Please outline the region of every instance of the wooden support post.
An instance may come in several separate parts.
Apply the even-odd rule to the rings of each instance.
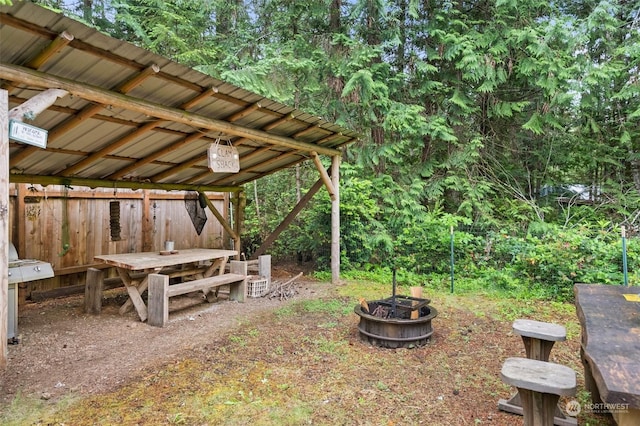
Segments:
[[[334,183],[329,175],[325,169],[317,153],[315,152],[311,152],[314,162],[321,176],[321,178],[326,187],[327,190],[332,201],[335,201],[337,196],[335,186],[334,188]]]
[[[101,312],[103,291],[104,289],[104,278],[102,270],[95,268],[89,268],[86,275],[85,294],[84,298],[85,306],[85,312],[94,315],[99,315]]]
[[[524,426],[554,426],[554,410],[557,405],[559,400],[559,396],[554,394],[537,392],[522,388],[517,388],[519,396],[521,395],[522,404],[524,415]]]
[[[237,201],[235,215],[235,229],[236,235],[234,239],[234,245],[233,249],[240,253],[242,252],[241,237],[244,226],[245,211],[246,205],[246,195],[244,191],[240,191],[236,193]]]
[[[150,274],[148,277],[149,281],[148,294],[148,302],[149,306],[148,313],[148,324],[152,326],[163,327],[168,322],[169,302],[169,298],[167,294],[169,287],[169,276],[160,274]]]
[[[239,302],[245,302],[247,295],[247,280],[245,277],[245,280],[239,284],[230,286],[229,300],[235,300]],[[247,262],[243,261],[232,260],[230,263],[230,272],[234,274],[238,274],[242,275],[247,276],[248,268]]]
[[[204,192],[200,192],[200,198],[203,199],[212,213],[224,228],[234,240],[238,237],[233,229],[225,218],[216,208],[211,201]]]
[[[267,278],[267,285],[270,286],[271,284],[271,255],[263,255],[258,257],[258,274],[262,277]]]
[[[341,157],[337,155],[332,157],[331,174],[332,185],[334,192],[331,205],[331,261],[332,283],[335,284],[339,284],[340,280],[340,208],[339,185],[339,174]]]
[[[143,197],[142,218],[141,216],[142,224],[142,252],[148,252],[153,250],[153,230],[152,221],[153,215],[151,211],[150,191],[145,189],[143,192]]]
[[[8,337],[8,269],[9,235],[9,152],[8,119],[8,92],[5,90],[0,90],[0,369],[4,369],[7,365],[8,351],[7,343]]]

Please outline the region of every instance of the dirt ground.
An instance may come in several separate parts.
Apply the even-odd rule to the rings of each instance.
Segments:
[[[292,299],[248,298],[244,304],[225,300],[209,304],[197,298],[173,298],[167,327],[160,329],[140,322],[134,311],[121,316],[117,311],[127,298],[123,289],[106,292],[101,316],[85,315],[82,295],[28,304],[19,311],[20,344],[9,346],[8,368],[0,374],[0,411],[16,398],[39,398],[53,403],[67,396],[84,397],[83,401],[37,424],[227,424],[231,425],[262,424],[354,424],[371,425],[432,424],[439,425],[488,424],[492,426],[520,425],[523,419],[497,410],[497,399],[510,397],[513,390],[499,380],[501,364],[507,356],[525,356],[522,340],[511,332],[511,319],[496,319],[512,312],[520,316],[529,305],[514,307],[510,301],[491,301],[478,297],[439,296],[435,331],[430,343],[421,348],[392,350],[373,347],[359,340],[356,315],[333,315],[327,311],[296,314],[296,302],[317,300],[349,307],[351,302],[338,295],[337,287],[313,280],[306,273],[294,282],[297,293]],[[552,351],[552,359],[577,371],[579,393],[585,391],[579,356],[579,325],[574,313],[547,302],[530,302],[531,316],[567,325],[568,339]],[[284,282],[298,274],[299,269],[273,267],[273,282]],[[580,425],[612,425],[610,416],[580,416]],[[207,403],[189,412],[182,398],[194,394]],[[292,410],[310,410],[300,415],[304,423],[285,422]],[[293,313],[275,314],[292,307]],[[203,376],[201,365],[209,366]]]
[[[198,296],[192,300],[187,297],[171,298],[169,322],[165,328],[151,327],[139,321],[134,309],[122,316],[117,311],[128,298],[123,288],[106,292],[101,315],[95,316],[84,313],[84,301],[82,295],[50,300],[38,303],[28,303],[19,309],[19,343],[8,347],[8,367],[4,372],[0,371],[0,405],[9,402],[17,395],[55,399],[70,392],[86,395],[112,390],[151,365],[169,361],[190,349],[205,344],[212,339],[212,334],[223,333],[249,318],[274,309],[288,302],[274,298],[248,298],[244,304],[222,300],[217,303],[206,303]],[[327,287],[303,276],[295,281],[296,300],[320,296]],[[286,282],[300,271],[273,268],[272,279],[277,282]],[[186,333],[184,322],[190,322]]]

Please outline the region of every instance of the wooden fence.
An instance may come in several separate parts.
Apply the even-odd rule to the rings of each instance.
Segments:
[[[186,208],[185,197],[196,194],[177,191],[170,192],[146,190],[71,188],[56,186],[43,187],[38,185],[10,184],[10,238],[16,248],[21,259],[37,259],[50,262],[54,268],[55,278],[20,284],[20,300],[24,302],[34,292],[40,292],[84,283],[85,274],[88,267],[96,266],[94,255],[163,250],[165,240],[174,241],[176,250],[195,247],[212,248],[232,248],[232,242],[222,226],[209,210],[205,208],[206,222],[199,236]],[[219,193],[207,193],[208,198],[225,218],[229,215],[229,195]]]

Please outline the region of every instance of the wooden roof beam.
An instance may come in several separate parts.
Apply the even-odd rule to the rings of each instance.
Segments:
[[[201,102],[217,93],[218,93],[218,88],[214,87],[210,87],[199,94],[190,100],[182,104],[180,108],[187,110],[200,103]]]
[[[265,161],[243,169],[242,172],[249,173],[268,165],[278,160],[282,160],[283,157],[304,156],[304,153],[300,151],[292,151],[290,152],[282,153]],[[248,181],[244,181],[238,182],[232,179],[236,176],[230,174],[215,181],[216,184],[227,182],[234,182],[234,184],[241,185]],[[271,149],[268,148],[260,148],[242,157],[242,160],[246,162],[250,160],[252,156],[261,154]],[[256,172],[257,177],[262,177],[284,168],[289,167],[293,164],[303,161],[306,158],[302,158],[298,160],[288,164],[284,167],[269,171],[268,173]],[[340,134],[334,134],[326,137],[319,141],[318,144],[331,142],[333,139],[343,136]],[[189,180],[193,182],[207,175],[203,173]]]
[[[255,103],[240,111],[233,114],[225,118],[226,121],[230,122],[234,122],[244,117],[261,108],[262,108],[261,104],[259,103]]]
[[[299,150],[333,156],[340,156],[342,151],[300,141],[287,137],[270,134],[266,132],[237,125],[220,120],[207,117],[166,106],[135,98],[84,83],[80,83],[56,76],[50,75],[19,66],[0,63],[0,78],[24,84],[50,88],[59,88],[90,101],[109,105],[145,114],[149,116],[181,123],[195,127],[201,127],[231,135],[250,138],[254,140]]]
[[[45,186],[52,185],[75,186],[85,186],[91,188],[101,187],[106,188],[123,188],[136,190],[139,189],[156,189],[168,191],[176,190],[181,191],[229,192],[237,192],[243,189],[237,186],[192,185],[179,183],[163,183],[114,180],[50,176],[14,174],[9,174],[9,182],[20,183],[39,184]]]
[[[86,106],[75,115],[66,119],[48,132],[48,141],[52,142],[84,121],[95,115],[105,107],[103,103],[92,103]],[[123,83],[116,89],[123,94],[131,90],[143,82],[148,77],[159,72],[160,68],[154,64]],[[27,146],[19,152],[12,156],[10,160],[10,167],[14,166],[33,153],[41,148],[33,146]]]
[[[207,159],[207,155],[198,155],[190,159],[165,171],[152,176],[148,179],[153,182],[159,182],[168,177],[178,173],[191,167],[198,163]]]
[[[273,129],[285,123],[294,119],[295,117],[293,113],[288,113],[290,114],[285,115],[278,119],[264,126],[263,125],[263,130],[268,131]]]
[[[160,72],[160,68],[157,64],[153,64],[146,68],[137,74],[127,81],[121,84],[117,89],[120,93],[125,94],[129,92],[144,82],[148,78],[155,75]]]
[[[207,160],[207,154],[194,157],[183,163],[165,171],[157,174],[149,178],[153,182],[161,181],[168,177],[178,173],[200,162]],[[274,128],[295,118],[294,114],[290,113],[262,127],[262,130],[269,130]],[[269,147],[262,147],[245,156],[241,156],[241,161],[246,161],[251,159],[255,155],[263,153],[272,149]],[[241,137],[232,142],[234,146],[241,145],[248,141],[253,140],[246,137]],[[202,173],[192,179],[194,181],[206,176],[206,173]]]
[[[44,49],[37,55],[33,58],[26,64],[29,68],[38,69],[43,65],[51,58],[58,53],[74,39],[73,35],[65,31],[63,31]]]
[[[67,167],[57,174],[59,176],[67,177],[72,175],[77,172],[86,168],[99,159],[104,157],[114,150],[129,143],[130,142],[137,139],[162,123],[162,121],[152,121],[136,129],[116,142],[105,147],[96,152],[93,153],[76,163]]]
[[[196,156],[174,167],[150,177],[150,180],[154,182],[159,181],[178,173],[200,162],[208,160],[208,155],[206,152],[205,154]],[[241,156],[241,161],[245,161],[259,151],[259,153],[270,151],[272,147],[264,147],[254,151],[246,156]],[[232,142],[235,146],[243,144],[238,141],[250,140],[247,138],[241,138]],[[207,174],[203,173],[195,177],[194,180],[200,179]]]
[[[247,162],[251,161],[254,157],[262,154],[271,150],[271,148],[269,147],[261,147],[263,148],[256,149],[253,151],[247,154],[242,156],[241,159],[242,161]]]
[[[290,113],[280,117],[272,122],[262,127],[261,130],[268,131],[273,129],[285,123],[294,119],[295,117],[293,113]],[[253,139],[243,137],[231,142],[235,145],[241,145]]]
[[[110,144],[104,147],[100,150],[81,161],[69,167],[60,174],[64,176],[68,176],[82,169],[87,167],[95,161],[115,150],[133,141],[162,124],[166,122],[162,120],[157,120],[145,124],[118,141]],[[212,91],[210,90],[206,90],[180,106],[181,108],[185,108],[194,106],[211,95]],[[122,175],[124,175],[130,170],[125,170]],[[149,161],[153,161],[156,157]]]
[[[243,173],[252,173],[256,170],[264,167],[276,162],[280,160],[284,157],[289,157],[297,155],[303,156],[299,151],[295,151],[293,152],[283,153],[279,153],[273,157],[269,159],[262,162],[256,164],[250,167],[244,168],[242,170]],[[235,174],[229,174],[226,176],[214,182],[225,182],[234,181]],[[204,173],[187,180],[186,182],[192,183],[205,176]],[[254,172],[258,175],[264,174],[262,172]],[[272,173],[274,171],[270,171],[266,174]]]
[[[59,89],[47,89],[12,109],[9,113],[8,118],[11,120],[23,121],[25,119],[32,119],[54,104],[58,97],[65,97],[68,93],[67,91]]]
[[[300,137],[305,135],[306,134],[316,130],[320,130],[324,131],[325,130],[316,125],[314,125],[306,128],[297,132],[292,136],[295,137]]]
[[[123,176],[139,167],[152,162],[158,158],[170,152],[177,150],[190,143],[206,136],[206,133],[198,131],[189,135],[181,140],[153,153],[147,155],[143,158],[126,167],[123,168],[108,176],[107,179],[115,179],[122,178]]]

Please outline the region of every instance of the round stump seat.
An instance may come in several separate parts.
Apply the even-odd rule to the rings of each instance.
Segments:
[[[556,341],[566,341],[566,330],[564,326],[556,324],[525,319],[516,319],[512,325],[514,333],[521,336],[525,346],[527,358],[544,361],[548,361],[551,350]]]

